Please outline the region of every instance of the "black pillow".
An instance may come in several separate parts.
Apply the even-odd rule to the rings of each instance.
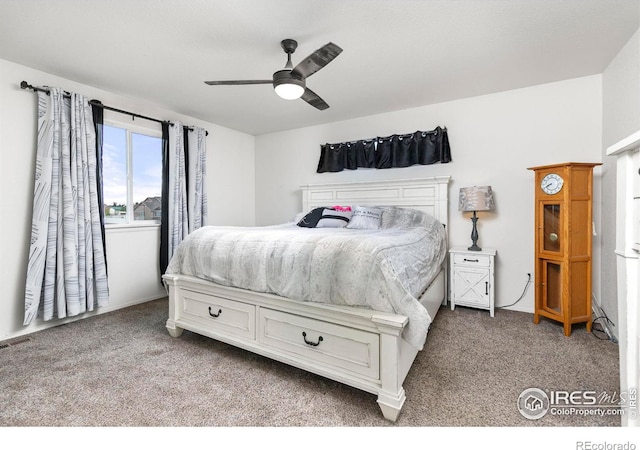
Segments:
[[[299,227],[316,228],[341,228],[347,225],[352,215],[352,211],[339,211],[333,208],[325,207],[317,207],[306,214],[297,224]]]

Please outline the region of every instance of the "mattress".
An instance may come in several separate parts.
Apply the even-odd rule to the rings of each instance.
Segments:
[[[422,349],[432,318],[418,300],[439,272],[446,255],[446,236],[444,228],[436,219],[420,211],[391,207],[385,207],[383,214],[382,228],[378,230],[338,228],[304,228],[292,223],[263,227],[235,227],[205,226],[193,232],[179,245],[166,270],[166,274],[182,274],[200,278],[222,285],[277,295],[293,300],[359,307],[405,315],[410,319],[402,337],[417,348]]]

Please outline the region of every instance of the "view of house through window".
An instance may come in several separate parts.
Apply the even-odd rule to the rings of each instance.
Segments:
[[[152,221],[159,222],[161,217],[162,152],[162,140],[159,133],[155,137],[151,131],[146,134],[126,128],[104,124],[103,159],[104,211],[105,223],[118,224],[132,223],[136,221]]]

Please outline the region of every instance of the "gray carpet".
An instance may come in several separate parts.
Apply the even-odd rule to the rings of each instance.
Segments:
[[[408,399],[395,425],[383,419],[373,395],[186,331],[179,339],[170,338],[164,327],[167,316],[166,298],[34,333],[29,341],[0,348],[0,426],[36,426],[195,427],[212,426],[237,427],[325,427],[403,427],[620,426],[619,416],[546,416],[538,420],[527,420],[515,407],[519,394],[526,388],[619,392],[618,345],[586,332],[584,325],[575,325],[573,335],[565,338],[560,325],[546,320],[534,326],[531,314],[498,310],[494,319],[484,310],[440,308],[424,349],[418,356],[404,384]]]

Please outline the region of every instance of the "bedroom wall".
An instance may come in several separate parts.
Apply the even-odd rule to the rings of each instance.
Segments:
[[[111,93],[0,59],[0,209],[2,218],[0,231],[1,265],[3,288],[0,292],[0,341],[76,319],[54,320],[46,323],[38,319],[28,327],[22,327],[24,304],[24,285],[29,246],[34,175],[36,119],[36,93],[18,88],[20,81],[25,80],[31,84],[57,86],[101,100],[104,104],[151,117],[173,121],[180,120],[185,124],[201,126],[208,130],[207,149],[208,164],[207,183],[209,206],[208,223],[214,225],[253,225],[255,221],[254,202],[254,155],[255,137],[172,112],[151,103]],[[110,305],[80,317],[87,317],[165,296],[165,292],[159,282],[158,257],[159,227],[109,229],[106,236],[108,257],[110,297]],[[126,116],[106,111],[105,115],[120,121],[131,120]],[[160,127],[157,123],[136,119],[136,125],[146,127]]]
[[[601,75],[586,77],[405,110],[256,137],[256,221],[259,226],[287,221],[300,210],[301,200],[299,186],[310,183],[397,179],[442,175],[450,175],[449,237],[451,246],[470,246],[471,223],[468,216],[457,211],[457,198],[460,187],[476,185],[492,185],[497,209],[492,213],[479,213],[479,246],[497,247],[496,272],[496,306],[512,305],[526,289],[527,273],[533,274],[534,175],[527,167],[572,161],[581,162],[602,162]],[[315,173],[321,144],[432,129],[439,125],[448,127],[453,162],[446,164],[382,170],[368,169],[319,174]],[[533,286],[529,284],[525,297],[511,309],[533,312]],[[594,266],[594,286],[600,286],[600,261],[596,259]],[[596,167],[594,180],[596,193],[600,190],[600,169]],[[600,232],[594,239],[594,248],[600,247]],[[594,208],[599,218],[600,205],[595,203]]]
[[[606,156],[606,149],[620,140],[640,130],[640,28],[611,62],[603,73],[603,136],[602,145],[603,157],[602,180],[602,225],[604,236],[602,244],[602,294],[600,304],[606,315],[614,324],[612,331],[617,336],[618,315],[617,288],[616,280],[617,276],[615,251],[616,211],[616,157]]]

